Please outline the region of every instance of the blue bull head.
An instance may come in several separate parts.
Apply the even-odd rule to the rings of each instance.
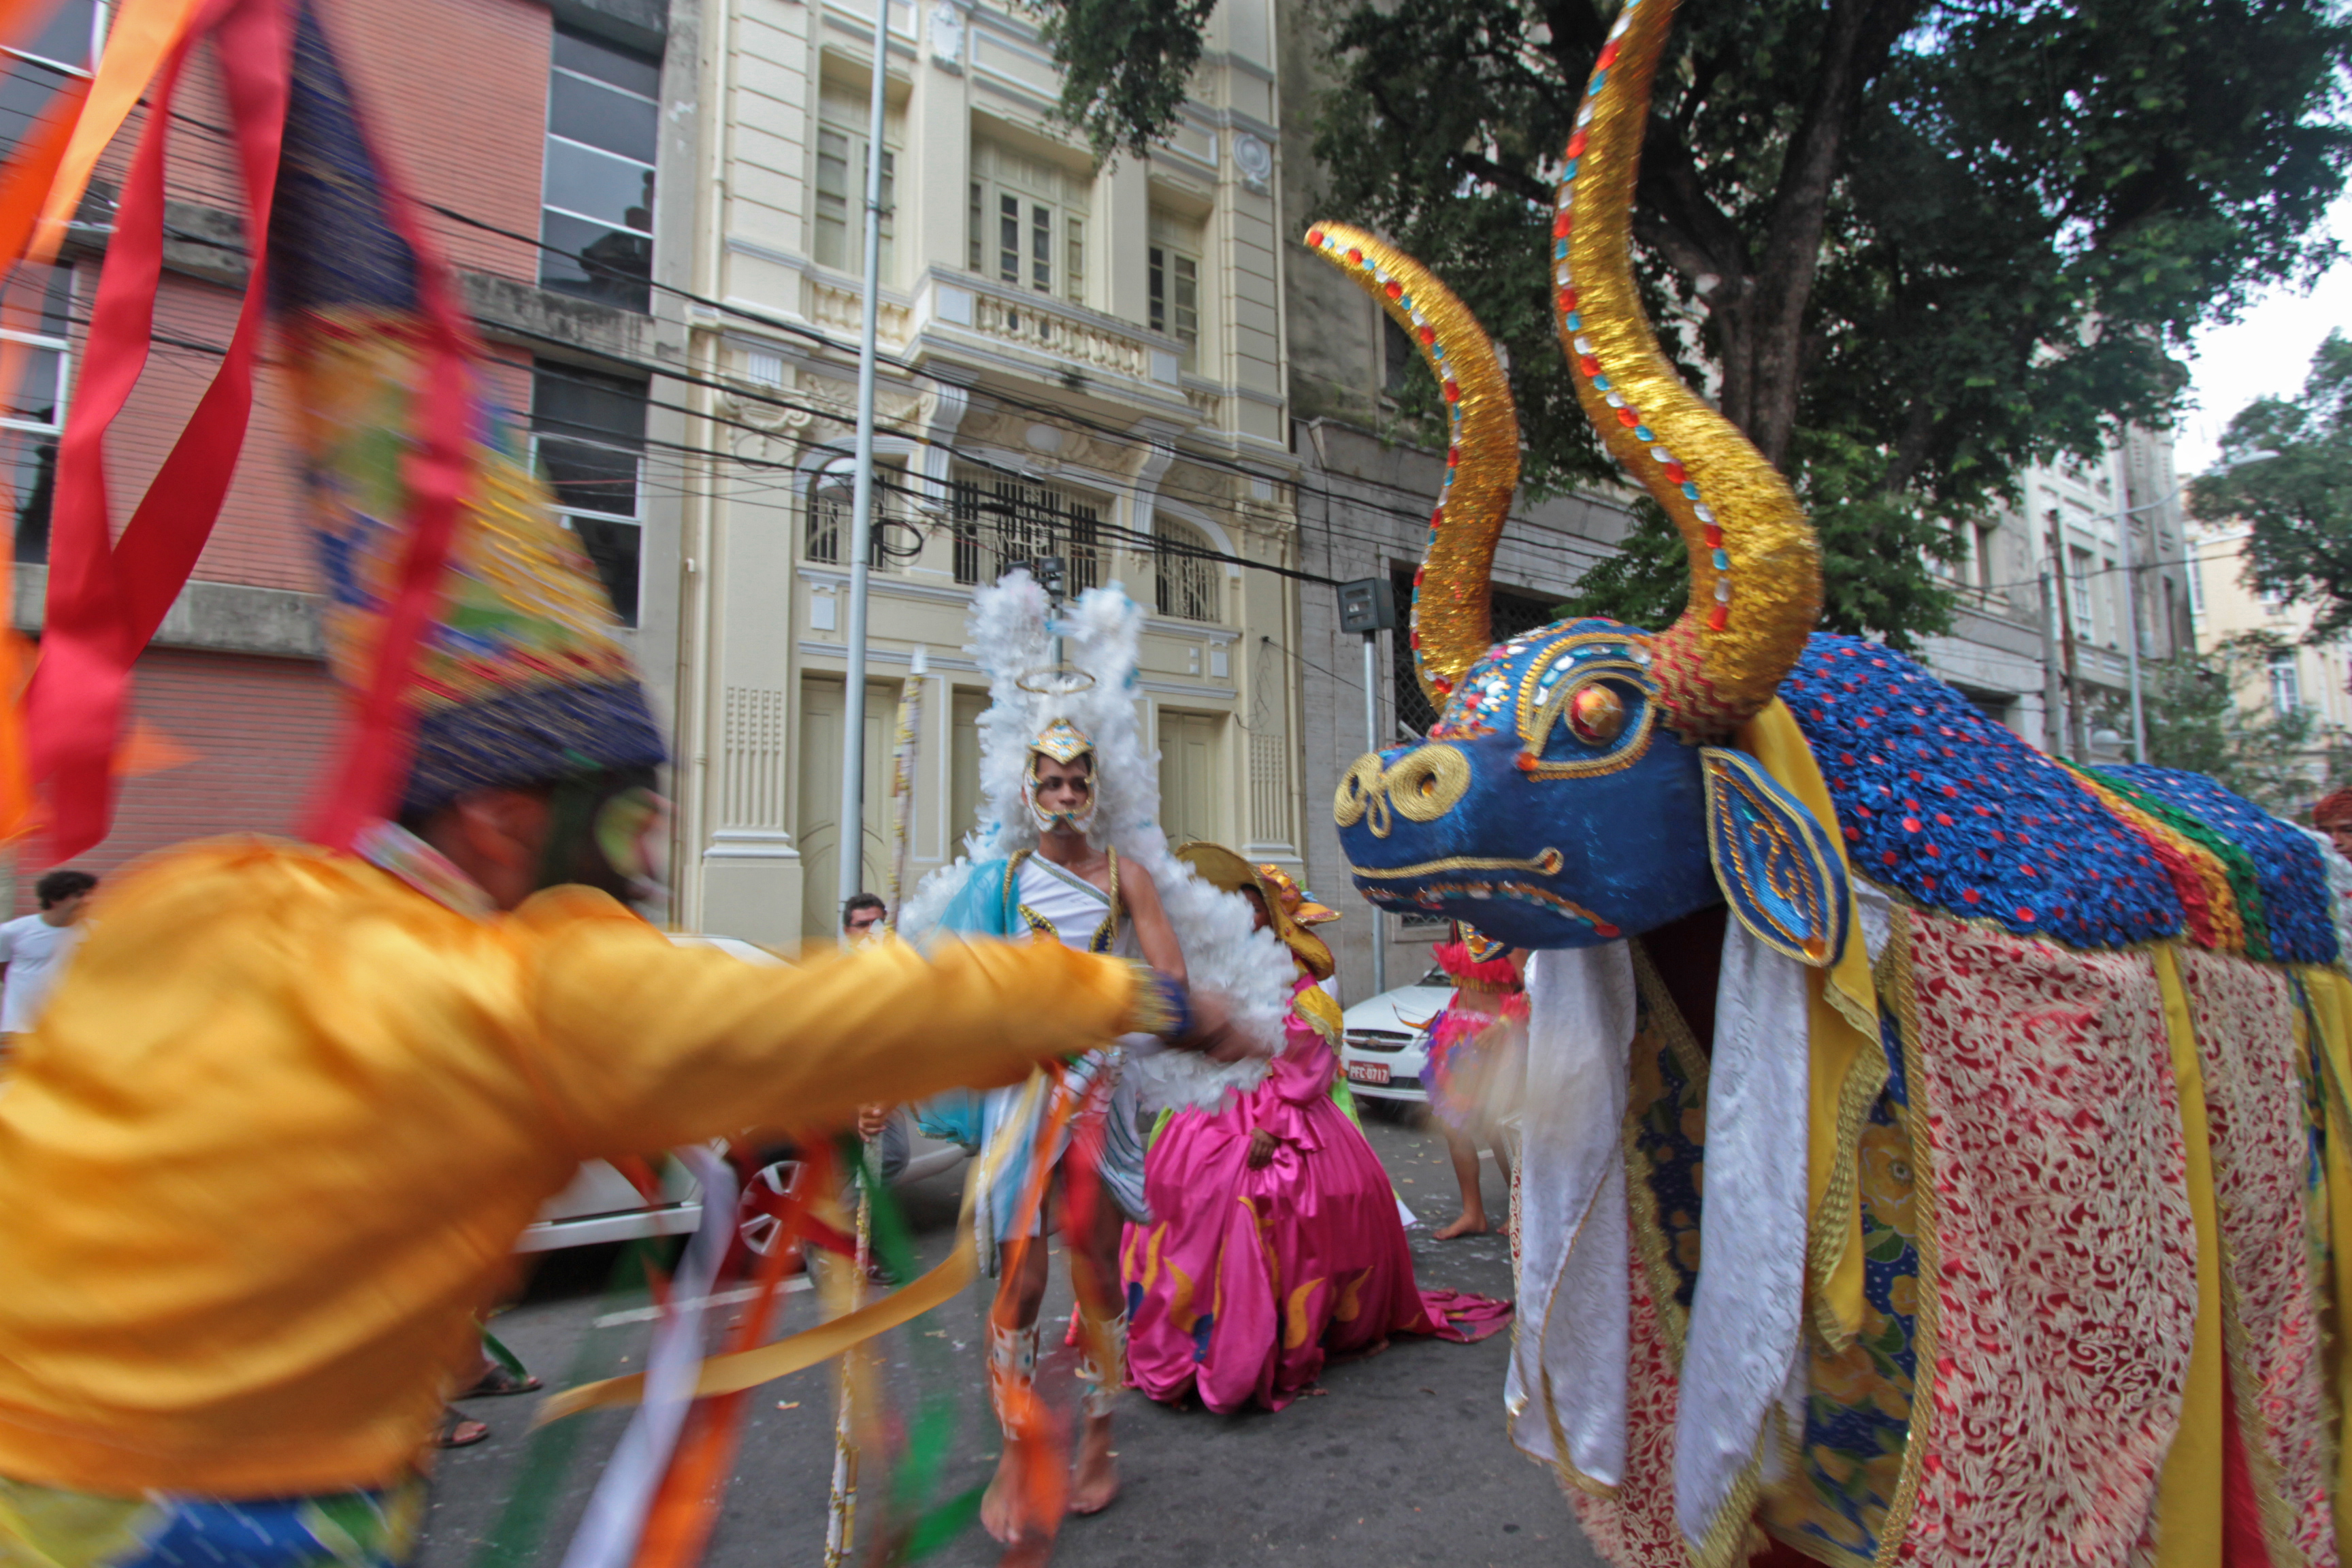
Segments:
[[[1522,947],[1575,946],[1619,939],[1706,906],[1718,898],[1702,830],[1705,805],[1700,752],[1659,725],[1649,636],[1608,620],[1582,620],[1555,626],[1492,648],[1461,679],[1425,742],[1360,757],[1338,786],[1334,813],[1357,885],[1373,903],[1399,911],[1449,913],[1491,936]]]
[[[1638,934],[1722,900],[1776,947],[1815,964],[1832,959],[1846,921],[1845,882],[1835,847],[1808,811],[1741,751],[1690,743],[1664,723],[1651,636],[1603,618],[1562,622],[1495,647],[1469,668],[1423,742],[1361,756],[1339,783],[1333,808],[1356,884],[1372,902],[1393,910],[1444,913],[1517,947],[1578,947]]]
[[[1650,83],[1669,7],[1628,0],[1568,146],[1552,229],[1553,308],[1582,406],[1614,457],[1673,518],[1689,547],[1690,605],[1672,627],[1651,633],[1604,620],[1568,621],[1493,646],[1488,612],[1491,558],[1517,483],[1518,424],[1507,379],[1491,343],[1465,306],[1421,265],[1368,232],[1329,223],[1310,229],[1307,247],[1362,286],[1422,347],[1449,415],[1447,471],[1413,597],[1411,642],[1419,679],[1443,717],[1421,743],[1360,757],[1338,787],[1335,815],[1358,889],[1381,907],[1446,914],[1518,946],[1581,946],[1641,933],[1723,899],[1767,941],[1817,963],[1833,956],[1845,922],[1843,868],[1821,826],[1732,741],[1769,705],[1819,616],[1821,576],[1817,537],[1787,483],[1734,426],[1690,393],[1659,348],[1640,309],[1627,249],[1630,205]]]

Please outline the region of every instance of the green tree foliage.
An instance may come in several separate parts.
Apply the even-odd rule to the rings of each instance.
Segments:
[[[2352,342],[2333,332],[2316,353],[2300,398],[2258,400],[2235,416],[2225,432],[2219,464],[2191,483],[2190,510],[2201,520],[2250,525],[2249,574],[2252,587],[2315,608],[2308,641],[2332,641],[2352,629]]]
[[[2262,690],[2265,668],[2279,648],[2273,640],[2257,637],[2229,643],[2209,655],[2185,654],[2145,666],[2143,705],[2150,763],[2206,773],[2232,791],[2281,816],[2301,819],[2327,784],[2312,777],[2313,755],[2328,747],[2322,759],[2328,779],[2341,777],[2345,761],[2321,732],[2315,710],[2306,706],[2282,716],[2266,701],[2249,704],[2238,700],[2243,693]],[[2128,728],[2127,711],[2105,714],[2103,721],[2123,731]]]
[[[1031,7],[1040,17],[1045,39],[1065,72],[1066,89],[1056,117],[1086,137],[1098,162],[1123,151],[1148,156],[1150,142],[1174,125],[1202,50],[1202,33],[1216,0],[1055,0]]]
[[[2352,132],[2340,123],[2352,26],[2326,0],[1685,0],[1656,92],[1633,215],[1638,262],[1662,335],[1693,375],[1813,504],[1829,549],[1832,621],[1900,637],[1937,628],[1949,608],[1911,543],[2011,496],[2024,467],[2063,451],[2090,454],[2120,422],[2165,420],[2183,385],[2172,356],[2197,326],[2231,313],[2255,287],[2324,266],[2334,247],[2313,231],[2352,160]],[[1329,215],[1378,226],[1446,278],[1509,352],[1534,489],[1556,489],[1612,472],[1575,405],[1547,305],[1548,224],[1558,157],[1614,6],[1591,0],[1305,0],[1322,14],[1331,86],[1316,108]],[[1117,79],[1081,68],[1076,0],[1036,0],[1061,21],[1071,111],[1110,101]],[[1123,0],[1120,9],[1172,16],[1176,0]],[[1129,146],[1166,129],[1165,120],[1127,125]],[[1118,68],[1149,74],[1154,61],[1129,52]]]

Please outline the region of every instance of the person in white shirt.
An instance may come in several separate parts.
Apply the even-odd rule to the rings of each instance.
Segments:
[[[84,932],[81,921],[98,879],[87,872],[59,868],[45,874],[35,886],[40,911],[0,924],[0,1062],[6,1061],[17,1036],[29,1031]]]

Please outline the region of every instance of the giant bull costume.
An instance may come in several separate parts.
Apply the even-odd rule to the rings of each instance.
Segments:
[[[1452,418],[1452,451],[1412,615],[1417,671],[1442,716],[1423,741],[1359,759],[1334,803],[1357,886],[1384,908],[1446,913],[1537,953],[1529,971],[1519,1330],[1507,1398],[1515,1441],[1557,1468],[1592,1541],[1620,1565],[1719,1568],[1763,1546],[1834,1564],[2334,1563],[2346,1363],[2336,1320],[2352,1258],[2352,1132],[2344,1093],[2351,1007],[2336,917],[2349,868],[2313,838],[2198,776],[2144,767],[2081,770],[2034,752],[1910,661],[1872,643],[1818,634],[1819,544],[1790,487],[1738,432],[1685,388],[1643,321],[1629,264],[1628,218],[1650,89],[1675,0],[1625,0],[1567,144],[1553,231],[1555,309],[1583,407],[1621,464],[1671,513],[1690,547],[1690,606],[1664,632],[1574,619],[1490,647],[1487,571],[1517,479],[1517,416],[1493,349],[1467,310],[1423,268],[1366,233],[1325,224],[1307,244],[1370,289],[1423,347]]]

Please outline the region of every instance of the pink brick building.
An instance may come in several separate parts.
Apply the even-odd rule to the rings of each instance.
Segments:
[[[680,419],[650,371],[684,356],[680,302],[653,284],[686,282],[697,49],[693,0],[318,0],[320,13],[392,164],[428,211],[426,226],[454,267],[499,368],[493,384],[535,442],[562,505],[629,624],[656,700],[666,703],[677,666]],[[313,563],[285,384],[265,368],[250,430],[225,509],[189,586],[134,673],[133,711],[179,763],[127,783],[110,837],[76,863],[103,875],[135,857],[196,836],[292,830],[335,751],[341,714],[321,659]],[[244,204],[214,64],[201,55],[182,88],[170,127],[166,267],[147,373],[110,436],[109,479],[117,521],[128,516],[215,370],[245,289]],[[16,625],[37,635],[45,590],[49,477],[132,135],[127,132],[103,163],[51,289],[30,376],[0,417],[15,474]],[[63,0],[43,31],[0,50],[0,142],[12,144],[50,93],[103,48],[107,0]],[[26,906],[38,850],[19,857],[17,904]]]

